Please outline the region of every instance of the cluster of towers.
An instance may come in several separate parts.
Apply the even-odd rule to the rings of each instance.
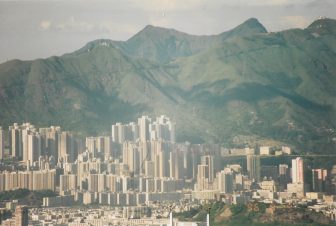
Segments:
[[[130,141],[135,142],[139,141],[141,142],[145,142],[153,140],[169,141],[170,142],[175,143],[175,124],[166,116],[162,115],[162,116],[156,118],[154,122],[149,116],[143,116],[138,119],[138,123],[132,122],[128,124],[117,123],[114,125],[112,125],[112,138],[113,142],[122,144],[126,141]]]
[[[9,126],[8,141],[9,139],[9,154],[18,160],[26,162],[31,167],[39,161],[40,156],[47,156],[52,158],[47,160],[57,164],[58,161],[73,162],[76,158],[80,147],[85,147],[82,141],[71,133],[66,131],[61,131],[60,127],[52,126],[48,128],[42,128],[36,129],[35,126],[29,123],[24,123],[20,125],[15,123],[11,126]],[[0,159],[4,158],[4,130],[0,129]]]

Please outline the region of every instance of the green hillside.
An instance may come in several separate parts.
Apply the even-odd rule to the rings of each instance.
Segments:
[[[23,62],[15,60],[0,65],[0,125],[7,126],[14,122],[30,121],[38,125],[46,126],[54,124],[86,134],[108,133],[112,123],[130,121],[143,114],[155,115],[166,114],[177,122],[178,141],[188,140],[194,142],[214,142],[229,145],[281,144],[287,143],[302,151],[330,152],[334,150],[336,138],[335,130],[336,122],[336,21],[331,19],[317,20],[305,29],[295,29],[278,32],[269,32],[255,19],[250,19],[232,30],[211,36],[196,36],[170,29],[148,26],[127,41],[97,40],[89,43],[80,50],[62,56]]]
[[[241,204],[237,205],[226,205],[222,202],[214,202],[198,207],[200,208],[193,208],[188,211],[177,213],[173,213],[174,217],[182,221],[192,221],[205,222],[208,212],[209,214],[210,224],[217,226],[243,226],[247,225],[256,226],[310,226],[335,225],[331,220],[320,212],[311,211],[306,208],[284,206],[272,204],[256,203],[251,202],[246,205]]]

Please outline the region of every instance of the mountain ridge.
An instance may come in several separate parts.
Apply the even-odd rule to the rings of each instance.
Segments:
[[[177,122],[178,141],[212,142],[235,146],[243,145],[288,144],[302,151],[329,152],[333,150],[336,139],[335,128],[336,98],[336,36],[334,32],[335,20],[327,19],[316,21],[304,29],[292,29],[279,32],[268,32],[257,19],[252,18],[233,29],[216,35],[206,36],[191,35],[171,29],[148,26],[126,41],[116,41],[105,39],[94,40],[78,50],[64,55],[29,61],[15,60],[0,64],[0,124],[4,126],[25,120],[44,126],[55,124],[87,134],[107,133],[110,124],[120,121],[124,122],[131,121],[143,114],[155,115],[166,114]]]

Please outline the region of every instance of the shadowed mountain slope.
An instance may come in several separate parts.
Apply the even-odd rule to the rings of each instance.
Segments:
[[[30,121],[39,125],[59,124],[67,129],[76,130],[83,133],[97,133],[108,132],[112,123],[130,121],[143,114],[155,115],[165,114],[176,120],[179,141],[188,140],[194,142],[215,142],[231,145],[279,144],[288,143],[303,151],[331,152],[335,146],[336,84],[336,21],[331,19],[317,20],[305,29],[293,29],[280,32],[268,32],[257,20],[252,18],[232,30],[211,36],[196,36],[170,29],[148,26],[127,41],[97,40],[89,43],[77,51],[62,56],[23,62],[15,60],[0,65],[0,123],[5,126],[15,122]]]

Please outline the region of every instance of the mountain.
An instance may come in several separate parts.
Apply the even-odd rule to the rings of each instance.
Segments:
[[[319,19],[305,29],[292,29],[279,32],[267,32],[263,25],[256,19],[252,18],[232,30],[215,35],[207,36],[191,35],[171,29],[148,26],[126,41],[98,40],[92,41],[77,51],[58,57],[28,61],[13,60],[0,65],[0,125],[7,126],[14,122],[30,121],[35,124],[45,126],[54,124],[86,134],[109,133],[111,123],[130,121],[143,114],[155,115],[166,114],[177,122],[178,141],[188,140],[194,142],[214,142],[229,145],[275,145],[288,144],[299,150],[309,152],[331,152],[335,146],[336,106],[336,21],[331,19]]]
[[[206,50],[219,44],[226,40],[237,37],[241,37],[259,33],[266,33],[266,29],[261,25],[257,19],[251,18],[234,29],[217,35],[209,36],[199,36],[191,35],[171,29],[169,29],[148,25],[141,31],[125,42],[119,42],[117,45],[130,55],[151,60],[162,63],[166,63],[178,57],[186,57],[202,51],[202,50]]]

